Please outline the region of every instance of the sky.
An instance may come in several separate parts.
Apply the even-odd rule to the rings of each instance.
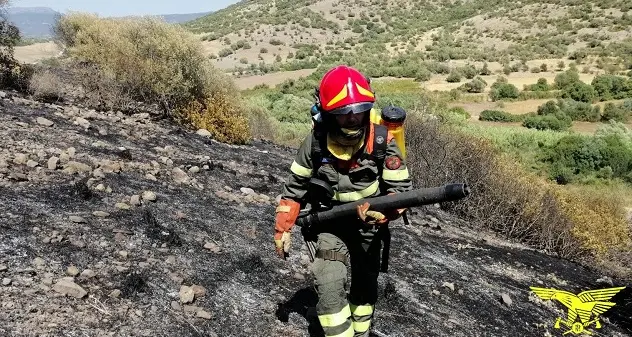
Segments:
[[[206,0],[150,0],[10,0],[10,7],[49,7],[59,12],[78,11],[97,13],[101,16],[149,15],[164,14],[179,14],[203,12],[219,10],[239,1],[240,0],[214,0],[210,1]]]

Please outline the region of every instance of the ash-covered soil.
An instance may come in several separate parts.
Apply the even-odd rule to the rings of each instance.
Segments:
[[[256,141],[252,146],[229,146],[145,114],[128,115],[34,102],[10,93],[0,93],[0,280],[0,336],[322,336],[313,308],[316,302],[306,249],[297,230],[290,258],[283,262],[274,255],[272,236],[276,199],[293,158],[294,150]],[[552,328],[557,316],[567,317],[560,304],[536,299],[528,286],[553,287],[578,293],[583,290],[629,285],[567,261],[552,257],[474,230],[433,206],[416,209],[408,226],[400,220],[392,224],[392,242],[389,273],[380,275],[380,294],[374,328],[374,336],[560,336],[563,331]],[[591,329],[595,336],[630,336],[632,332],[632,288],[626,288],[612,300],[618,304],[604,315],[602,329]]]

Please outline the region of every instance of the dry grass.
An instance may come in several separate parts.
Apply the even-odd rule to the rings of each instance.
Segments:
[[[52,42],[47,42],[45,43],[36,43],[31,45],[25,46],[21,46],[15,47],[15,51],[14,55],[17,60],[22,63],[37,63],[43,60],[51,58],[60,56],[62,51],[56,43]]]
[[[465,182],[472,188],[472,193],[468,198],[458,202],[444,204],[443,207],[456,213],[477,227],[491,229],[508,237],[561,256],[581,261],[599,262],[601,267],[607,266],[610,272],[630,274],[630,270],[620,263],[617,254],[624,252],[629,255],[632,250],[632,236],[626,217],[626,202],[615,193],[589,193],[580,187],[572,189],[550,183],[545,180],[518,167],[513,159],[505,157],[486,140],[477,136],[466,135],[457,129],[441,125],[434,119],[424,119],[423,115],[413,114],[407,121],[407,142],[419,145],[409,149],[409,162],[415,185],[421,187],[437,186],[454,182]]]

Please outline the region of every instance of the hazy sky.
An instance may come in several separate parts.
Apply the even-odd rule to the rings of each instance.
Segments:
[[[10,0],[10,7],[49,7],[59,12],[74,11],[82,11],[96,13],[103,16],[142,15],[191,13],[212,11],[224,8],[231,4],[238,2],[239,0],[156,0],[153,1],[149,0]]]

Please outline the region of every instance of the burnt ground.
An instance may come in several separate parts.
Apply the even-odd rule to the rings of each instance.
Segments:
[[[272,240],[275,200],[292,160],[293,150],[257,140],[250,146],[230,146],[186,130],[148,114],[128,115],[34,102],[10,95],[0,101],[0,285],[0,336],[322,336],[313,310],[316,300],[306,250],[297,232],[289,259],[281,262],[274,253]],[[632,336],[632,283],[610,279],[594,270],[467,228],[467,224],[432,206],[416,209],[408,226],[399,220],[392,225],[392,243],[389,272],[380,276],[380,294],[375,321],[374,336],[562,336],[563,331],[552,328],[557,316],[566,314],[559,303],[535,299],[528,286],[552,287],[577,293],[584,290],[629,285],[612,300],[618,304],[604,315],[602,329],[591,329],[595,336]],[[69,283],[86,291],[69,292],[59,285]],[[192,286],[196,284],[194,302],[184,299]],[[43,117],[55,124],[49,127],[39,124],[36,118]]]

